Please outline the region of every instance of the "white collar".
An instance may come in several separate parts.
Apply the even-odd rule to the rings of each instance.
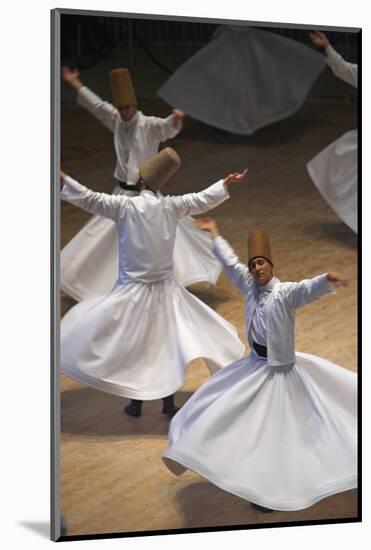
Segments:
[[[262,286],[257,285],[259,293],[263,293],[270,292],[272,291],[275,285],[275,284],[279,282],[279,280],[277,277],[273,276],[272,278],[266,285]]]

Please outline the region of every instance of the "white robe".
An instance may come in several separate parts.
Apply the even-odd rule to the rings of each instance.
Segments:
[[[115,226],[111,220],[95,216],[70,240],[61,252],[61,289],[78,301],[104,294],[110,290],[115,283],[117,274],[118,252]],[[127,123],[123,122],[117,110],[110,104],[102,100],[84,85],[78,92],[78,103],[85,108],[113,133],[116,156],[115,178],[134,186],[139,176],[138,167],[145,161],[157,153],[160,143],[176,136],[181,128],[181,123],[174,124],[171,115],[165,119],[151,116],[146,116],[139,112]],[[211,239],[206,233],[199,230],[190,216],[179,221],[174,252],[174,272],[178,282],[184,286],[200,282],[215,284],[222,269],[220,263],[211,252]],[[113,191],[114,194],[133,195],[136,191],[126,191],[117,186]]]
[[[202,192],[167,198],[146,190],[136,197],[95,193],[65,176],[62,198],[89,211],[110,219],[115,223],[119,244],[118,280],[111,292],[104,296],[83,300],[69,311],[61,321],[61,372],[95,388],[125,397],[146,400],[161,398],[173,393],[182,385],[187,364],[198,357],[204,357],[211,372],[242,356],[244,349],[234,327],[178,284],[173,275],[173,251],[177,220],[186,215],[202,213],[220,204],[229,196],[222,180]]]
[[[358,133],[356,129],[345,133],[338,139],[329,145],[312,159],[307,165],[308,172],[312,180],[323,197],[336,213],[353,231],[357,234],[358,170]],[[358,76],[358,69],[357,65],[345,61],[330,45],[326,50],[326,61],[336,76],[353,86],[357,88]]]
[[[276,510],[297,510],[305,508],[328,496],[357,486],[356,374],[324,359],[304,353],[296,353],[295,363],[290,365],[272,366],[269,362],[269,346],[267,359],[260,357],[253,350],[249,356],[231,364],[215,374],[197,390],[171,421],[169,433],[169,445],[164,454],[164,462],[171,471],[178,475],[188,468],[200,474],[219,487],[251,502]],[[286,308],[288,315],[294,317],[296,308],[317,298],[316,287],[306,280],[296,286],[288,282],[287,293],[275,294],[275,287],[286,284],[273,280],[270,289],[253,289],[248,285],[249,293],[254,292],[256,299],[252,319],[246,321],[251,341],[251,332],[257,336],[259,343],[277,342],[271,333],[267,317],[268,303],[278,302],[278,309]],[[227,243],[221,239],[216,239],[215,251],[226,267],[228,277],[233,270],[228,262],[231,252]],[[239,270],[239,289],[244,288]]]
[[[182,109],[194,118],[212,126],[237,134],[250,135],[260,128],[290,116],[301,107],[312,85],[325,66],[323,56],[304,45],[298,42],[273,33],[247,27],[229,26],[218,27],[216,34],[208,44],[178,68],[159,90],[158,95],[171,105]]]
[[[268,350],[268,361],[271,366],[281,366],[295,363],[295,317],[293,313],[295,309],[316,299],[328,293],[335,292],[334,286],[328,282],[326,275],[321,275],[310,279],[304,280],[299,283],[289,282],[282,283],[277,280],[265,307],[265,316],[268,333],[266,338]],[[215,255],[221,259],[226,273],[231,281],[245,295],[246,327],[248,340],[251,348],[253,343],[251,336],[251,326],[254,313],[257,306],[258,288],[247,267],[241,263],[231,247],[221,236],[213,241]]]

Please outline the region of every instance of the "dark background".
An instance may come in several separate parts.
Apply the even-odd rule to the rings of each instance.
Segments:
[[[109,70],[122,66],[130,68],[138,98],[151,101],[160,101],[155,93],[179,66],[210,41],[218,25],[198,22],[157,20],[79,15],[61,15],[61,66],[79,67],[85,82],[106,99],[110,99]],[[336,99],[350,101],[356,101],[356,91],[333,76],[331,70],[327,68],[313,86],[307,99]],[[334,47],[347,61],[357,62],[357,33],[326,31],[327,36]],[[288,28],[268,28],[258,26],[260,30],[276,33],[315,48],[310,39],[307,30]],[[62,102],[74,102],[74,94],[63,85],[62,92]],[[107,78],[102,81],[102,74],[107,74]]]

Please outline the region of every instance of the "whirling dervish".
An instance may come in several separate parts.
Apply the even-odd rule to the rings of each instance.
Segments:
[[[178,220],[187,215],[206,212],[228,199],[230,186],[244,179],[247,171],[231,174],[203,191],[179,196],[163,196],[160,191],[180,166],[180,158],[172,148],[166,148],[140,166],[138,186],[140,190],[139,196],[115,195],[94,192],[62,173],[62,198],[90,212],[113,220],[119,245],[118,279],[115,287],[105,295],[83,300],[67,312],[61,322],[61,372],[96,389],[132,399],[124,411],[131,416],[141,416],[142,400],[164,399],[163,413],[172,414],[176,411],[172,394],[182,385],[188,363],[197,358],[204,358],[211,373],[243,355],[244,347],[232,325],[181,286],[174,276],[173,251]]]
[[[308,172],[312,180],[323,197],[336,213],[356,234],[357,232],[358,190],[358,130],[352,130],[347,132],[314,157],[307,165]],[[357,64],[347,62],[333,48],[324,33],[314,32],[310,34],[313,43],[323,48],[326,55],[325,59],[335,75],[357,89],[358,83],[358,68]]]
[[[77,102],[100,121],[103,125],[113,133],[116,162],[114,177],[116,185],[112,193],[134,197],[140,193],[137,184],[139,173],[139,166],[157,152],[161,143],[176,136],[182,128],[184,113],[177,108],[166,118],[147,116],[138,110],[138,103],[129,71],[123,68],[114,70],[110,72],[113,104],[104,101],[82,83],[78,71],[63,67],[62,72],[63,79],[77,92]],[[61,251],[61,289],[77,301],[103,294],[112,289],[117,279],[118,250],[115,224],[109,219],[94,215],[91,220],[79,231]],[[187,216],[178,222],[174,251],[174,274],[181,285],[186,286],[202,282],[214,286],[223,268],[211,252],[211,242],[208,236],[198,230],[191,217]]]
[[[298,282],[281,282],[273,275],[273,258],[267,233],[258,227],[250,231],[248,242],[248,266],[241,263],[228,243],[219,234],[218,228],[212,219],[199,220],[201,227],[211,232],[214,238],[214,251],[219,258],[229,279],[244,294],[246,310],[246,330],[251,351],[249,355],[229,365],[208,379],[191,397],[171,421],[169,433],[169,445],[162,458],[170,471],[178,475],[189,469],[207,478],[211,483],[252,503],[263,512],[274,510],[299,510],[310,506],[328,496],[357,486],[357,374],[317,356],[295,352],[295,314],[297,309],[335,291],[335,285],[348,285],[348,279],[339,273],[329,272]]]
[[[180,66],[158,91],[158,95],[170,105],[176,105],[192,117],[209,125],[236,134],[249,135],[261,128],[292,115],[301,107],[312,85],[325,66],[323,56],[300,42],[269,32],[249,27],[231,26],[220,26],[208,44]]]

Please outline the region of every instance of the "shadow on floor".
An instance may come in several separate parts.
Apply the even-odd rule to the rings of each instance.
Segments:
[[[140,434],[157,435],[167,435],[169,426],[169,418],[161,413],[162,405],[162,400],[144,401],[142,411],[142,416],[138,418],[130,417],[123,412],[124,407],[129,403],[129,399],[116,396],[87,387],[61,392],[61,433],[66,434],[94,436],[136,435]],[[176,392],[175,401],[177,406],[181,407],[191,396],[191,392],[181,392]]]
[[[22,521],[24,522],[19,522],[19,525],[40,535],[42,539],[43,538],[50,539],[50,526],[49,522],[40,522]]]
[[[352,490],[329,497],[306,509],[297,511],[276,511],[266,514],[257,510],[248,502],[217,487],[206,481],[201,481],[185,487],[178,492],[176,505],[184,518],[183,528],[199,528],[206,527],[244,525],[249,526],[260,524],[285,523],[316,520],[323,521],[334,519],[357,518],[357,490]]]
[[[234,134],[227,131],[210,126],[194,119],[188,118],[180,137],[185,141],[206,140],[210,143],[218,144],[218,143],[259,147],[271,147],[276,145],[289,144],[296,141],[314,128],[318,129],[322,127],[321,120],[314,120],[307,115],[308,105],[303,110],[294,117],[290,117],[274,123],[260,129],[250,135],[244,135]]]
[[[230,299],[230,294],[218,288],[207,286],[207,285],[202,283],[198,283],[187,287],[188,291],[214,310],[217,310],[218,306],[229,301]]]
[[[345,224],[340,220],[337,222],[323,222],[320,224],[306,226],[306,233],[312,235],[313,237],[322,241],[326,240],[333,243],[340,244],[347,248],[356,250],[358,243],[358,236]]]

